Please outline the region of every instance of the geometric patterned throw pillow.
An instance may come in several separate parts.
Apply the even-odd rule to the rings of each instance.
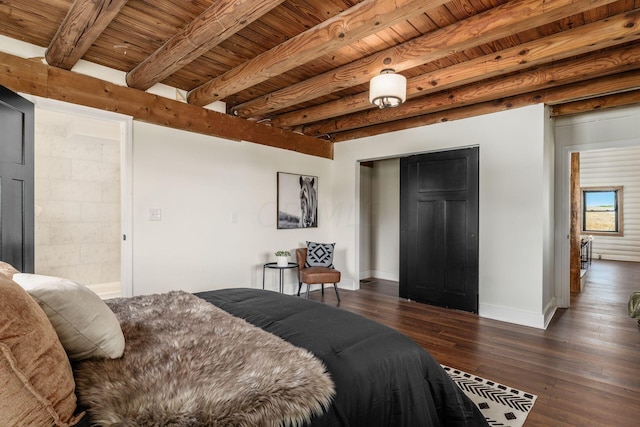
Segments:
[[[333,261],[333,255],[335,243],[331,243],[329,244],[325,243],[307,242],[307,255],[305,263],[305,267],[323,267],[334,268]]]

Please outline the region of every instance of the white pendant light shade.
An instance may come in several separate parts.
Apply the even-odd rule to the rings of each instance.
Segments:
[[[385,69],[377,76],[370,80],[369,98],[371,103],[378,106],[379,108],[396,107],[406,100],[406,78],[400,74],[395,74],[394,70],[389,69]]]

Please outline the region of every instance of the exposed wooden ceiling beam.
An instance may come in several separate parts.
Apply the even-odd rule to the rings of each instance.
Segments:
[[[240,117],[257,117],[325,95],[367,82],[385,68],[393,68],[397,73],[488,42],[555,21],[559,19],[614,2],[616,0],[593,0],[577,2],[573,0],[558,0],[551,2],[544,0],[515,0],[428,34],[317,76],[299,83],[247,102],[232,109]]]
[[[538,91],[517,96],[467,106],[411,118],[353,130],[332,135],[330,140],[334,142],[340,142],[423,126],[455,120],[542,103],[546,103],[551,105],[569,102],[581,99],[610,95],[617,93],[640,89],[640,71],[636,70],[616,75],[615,78],[605,77],[546,90]]]
[[[43,64],[38,61],[21,58],[0,52],[0,84],[15,91],[119,113],[130,116],[137,120],[182,130],[238,141],[242,140],[259,144],[326,158],[333,159],[333,146],[331,142],[260,124],[148,93],[137,89],[116,85],[99,79]]]
[[[64,20],[57,31],[45,53],[45,58],[50,65],[69,70],[80,60],[98,37],[116,16],[128,0],[75,0]]]
[[[191,62],[277,6],[285,0],[262,0],[257,2],[253,0],[217,0],[211,6],[147,58],[128,73],[126,79],[128,85],[141,90],[145,90],[164,79]]]
[[[342,117],[335,120],[310,125],[303,128],[305,134],[312,136],[324,135],[422,115],[447,109],[508,97],[594,78],[640,68],[640,45],[634,45],[609,51],[604,51],[577,58],[573,58],[536,69],[503,77],[482,81],[458,88],[443,91],[410,101],[398,107],[381,110],[375,109]]]
[[[426,74],[410,78],[407,82],[407,99],[411,99],[458,85],[467,84],[497,76],[523,70],[550,61],[556,61],[640,39],[640,34],[637,30],[640,25],[640,11],[623,14],[565,31],[527,43],[467,61]],[[289,128],[300,125],[322,121],[330,118],[374,108],[370,103],[368,91],[319,105],[271,117],[271,125],[278,127]]]
[[[539,99],[546,104],[553,105],[602,96],[610,95],[628,91],[640,89],[640,70],[635,69],[609,77],[601,77],[555,88],[539,92]]]
[[[198,87],[188,93],[188,102],[197,105],[206,105],[269,79],[292,69],[388,27],[443,4],[450,0],[364,0],[364,1],[269,50]]]
[[[640,104],[640,90],[634,90],[626,92],[613,94],[600,97],[582,100],[563,104],[555,105],[552,108],[552,117],[556,117],[583,113],[592,111],[631,105]]]
[[[335,134],[329,137],[332,142],[337,143],[389,133],[438,123],[442,123],[502,111],[527,105],[539,103],[540,102],[529,102],[528,97],[523,104],[514,106],[511,99],[509,103],[502,99],[497,102],[492,102],[482,103],[424,115],[408,119],[353,130]]]

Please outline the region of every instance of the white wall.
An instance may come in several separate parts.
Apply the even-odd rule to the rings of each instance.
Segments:
[[[399,281],[399,246],[400,224],[400,165],[399,158],[376,161],[373,165],[372,190],[372,219],[371,228],[372,240],[371,244],[372,268],[372,276],[377,278],[395,281]]]
[[[330,160],[244,142],[239,143],[134,121],[133,144],[133,236],[134,294],[156,293],[176,289],[195,291],[232,287],[262,287],[262,264],[275,260],[273,252],[282,249],[292,250],[305,244],[306,240],[329,242],[332,217],[332,164]],[[276,175],[278,171],[318,176],[319,226],[314,229],[276,230]],[[285,275],[286,293],[297,291],[297,278],[292,270]],[[334,263],[339,270],[345,263],[345,246],[338,242]],[[267,289],[277,289],[277,271],[267,270]],[[162,221],[148,221],[150,208],[161,209]],[[238,222],[231,221],[235,215]]]
[[[545,108],[541,105],[527,107],[463,120],[433,125],[336,144],[332,168],[334,185],[333,206],[350,215],[334,217],[332,235],[341,237],[349,255],[343,268],[343,276],[358,279],[358,207],[359,171],[358,160],[380,159],[431,151],[439,151],[478,145],[480,154],[479,173],[480,216],[479,221],[479,315],[543,328],[548,320],[548,301],[543,301],[544,282],[552,282],[551,278],[545,278],[545,260],[553,256],[546,253],[551,245],[544,245],[550,238],[549,222],[548,189],[551,171],[545,164],[551,142],[545,143]]]
[[[580,187],[592,187],[623,186],[622,204],[620,206],[622,217],[623,236],[615,236],[595,235],[593,239],[593,257],[608,260],[629,261],[640,262],[640,167],[640,146],[623,148],[585,151],[580,153]]]
[[[570,152],[581,152],[598,149],[607,149],[640,146],[640,106],[633,106],[621,108],[599,111],[572,116],[562,117],[555,120],[555,246],[556,260],[555,279],[556,295],[559,307],[568,307],[570,302],[569,281],[569,243],[568,239],[570,210],[569,193]]]

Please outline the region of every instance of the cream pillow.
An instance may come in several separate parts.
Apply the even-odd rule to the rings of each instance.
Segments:
[[[124,337],[117,318],[105,303],[92,291],[84,286],[62,278],[32,274],[18,273],[13,276],[13,280],[25,289],[41,306],[56,331],[63,346],[71,360],[81,360],[94,357],[101,358],[118,358],[122,356],[125,344]]]

